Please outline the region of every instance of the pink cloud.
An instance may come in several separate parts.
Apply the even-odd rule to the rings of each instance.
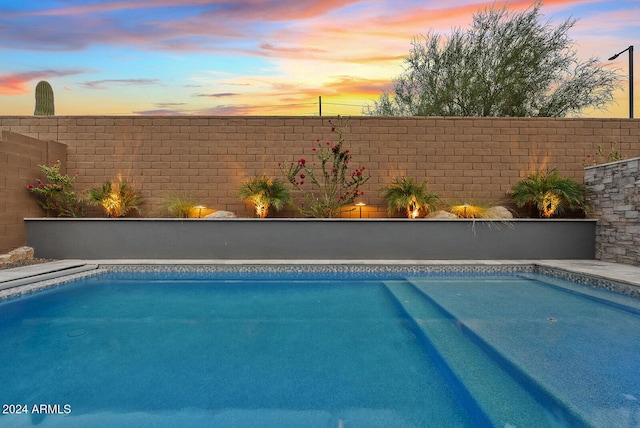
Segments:
[[[178,4],[173,0],[130,1],[111,1],[67,7],[29,11],[5,12],[5,46],[12,48],[74,50],[93,44],[128,44],[149,45],[161,49],[177,51],[216,50],[219,44],[214,38],[242,40],[264,32],[258,23],[282,22],[316,17],[361,0],[333,0],[319,2],[315,0],[272,0],[266,3],[262,0],[231,1],[227,0],[189,0]],[[137,25],[132,26],[129,19],[123,19],[117,12],[132,12],[144,9],[157,9],[150,13],[148,18],[137,19]],[[170,14],[173,8],[185,11],[191,8],[189,15],[176,19]]]
[[[435,2],[427,2],[391,8],[388,3],[378,3],[372,2],[360,13],[346,14],[336,13],[299,22],[292,22],[276,32],[271,33],[269,41],[262,44],[261,49],[269,48],[269,56],[279,58],[335,61],[362,64],[376,64],[382,67],[384,63],[401,63],[409,52],[411,39],[432,29],[438,33],[449,34],[451,29],[456,27],[467,28],[471,23],[473,14],[483,9],[493,7],[499,8],[504,6],[513,11],[526,9],[532,7],[532,0],[512,0],[502,2],[480,1],[460,6],[431,6]],[[550,6],[568,6],[583,3],[576,0],[549,0],[544,3],[542,12],[546,17]]]
[[[286,56],[302,54],[319,53],[324,53],[328,52],[324,49],[309,47],[299,46],[301,47],[289,47],[279,46],[273,45],[269,43],[263,43],[258,47],[263,51],[279,53],[284,53]]]
[[[36,71],[10,74],[4,75],[0,75],[0,95],[19,95],[27,93],[33,90],[31,83],[38,80],[46,80],[57,77],[81,74],[84,71],[74,70],[65,71],[47,70]]]
[[[339,15],[329,21],[323,19],[312,22],[308,34],[321,35],[325,36],[329,34],[342,35],[342,40],[346,40],[346,36],[355,34],[353,29],[357,29],[356,36],[388,38],[408,40],[413,36],[426,33],[432,28],[448,31],[452,28],[470,24],[474,13],[492,6],[499,8],[506,4],[510,10],[521,10],[531,6],[531,0],[513,0],[504,2],[478,2],[461,6],[447,7],[431,7],[429,2],[390,10],[386,8],[372,9],[358,16],[345,16]],[[569,0],[556,0],[555,3],[562,2],[569,2]]]
[[[18,12],[8,12],[8,17],[41,16],[62,16],[95,14],[142,9],[203,6],[213,11],[206,14],[213,14],[244,19],[278,21],[293,19],[303,19],[321,15],[333,10],[342,8],[351,4],[357,4],[362,0],[271,0],[266,2],[262,0],[188,0],[182,1],[177,4],[175,0],[135,0],[133,1],[111,1],[52,9]]]
[[[323,16],[330,12],[347,7],[352,4],[358,4],[362,0],[325,0],[321,1],[313,0],[272,0],[267,3],[261,0],[250,0],[243,2],[238,2],[236,7],[231,10],[237,13],[245,19],[273,21],[280,22],[290,20],[308,19],[314,17]]]

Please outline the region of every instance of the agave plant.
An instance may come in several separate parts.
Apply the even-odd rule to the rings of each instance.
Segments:
[[[435,209],[435,205],[439,200],[438,196],[427,190],[427,179],[420,184],[416,183],[412,178],[400,177],[395,179],[391,184],[381,189],[383,193],[383,199],[387,202],[389,216],[398,211],[405,210],[406,214],[408,218],[416,218],[421,210],[427,213]]]
[[[134,188],[123,180],[118,182],[114,181],[108,181],[104,183],[99,187],[92,188],[88,192],[88,199],[92,204],[102,206],[106,213],[107,217],[124,217],[129,211],[134,210],[140,212],[139,206],[142,202],[142,198]]]
[[[550,170],[533,172],[513,186],[511,190],[510,198],[519,207],[528,206],[532,209],[537,209],[539,216],[549,218],[555,214],[561,214],[565,209],[578,210],[585,210],[584,186],[571,179],[567,178],[561,177],[556,168]]]
[[[268,215],[270,207],[274,207],[276,211],[280,211],[285,205],[291,203],[291,198],[289,190],[285,187],[283,181],[260,176],[254,178],[242,183],[238,191],[238,199],[253,203],[257,217],[264,218]]]

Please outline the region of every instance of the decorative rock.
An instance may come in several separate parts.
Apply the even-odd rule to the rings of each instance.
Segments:
[[[495,206],[486,210],[485,213],[484,218],[491,219],[512,219],[514,214],[506,208],[502,206]]]
[[[223,210],[220,210],[213,213],[209,214],[202,218],[211,219],[232,218],[237,218],[236,214],[232,212]]]
[[[454,214],[450,212],[442,210],[441,210],[430,213],[424,218],[433,219],[457,219],[458,217]]]
[[[24,246],[26,247],[21,247],[11,251],[8,253],[0,255],[0,264],[16,262],[16,261],[28,259],[33,259],[34,255],[34,251],[33,248]]]

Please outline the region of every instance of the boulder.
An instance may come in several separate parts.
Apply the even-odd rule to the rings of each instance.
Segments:
[[[237,218],[236,214],[232,212],[223,210],[219,210],[205,216],[203,218],[208,219],[212,219],[231,218]]]
[[[17,261],[29,259],[33,259],[34,255],[34,249],[30,247],[21,247],[13,250],[6,254],[0,255],[0,264],[16,262]]]
[[[513,215],[511,211],[506,208],[502,206],[495,206],[486,210],[485,213],[484,218],[491,219],[512,219]]]
[[[450,212],[442,210],[441,210],[430,213],[424,218],[433,219],[457,219],[458,217],[454,214]]]

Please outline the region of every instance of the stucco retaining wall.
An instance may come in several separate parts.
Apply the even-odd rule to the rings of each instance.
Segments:
[[[349,260],[416,260],[431,259],[472,260],[495,259],[513,260],[528,259],[593,259],[595,254],[595,220],[530,220],[520,219],[507,222],[502,221],[375,219],[185,219],[27,219],[27,244],[35,249],[35,257],[70,259],[274,259],[307,260],[342,259]]]

